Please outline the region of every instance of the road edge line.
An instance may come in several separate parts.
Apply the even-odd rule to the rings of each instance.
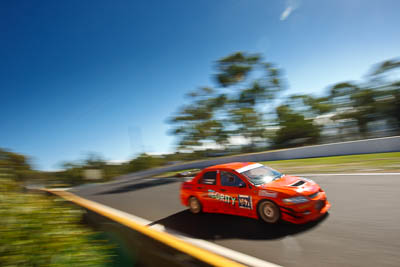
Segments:
[[[294,174],[294,176],[375,176],[384,175],[382,176],[389,175],[400,175],[399,171],[395,173],[319,173],[301,174]]]

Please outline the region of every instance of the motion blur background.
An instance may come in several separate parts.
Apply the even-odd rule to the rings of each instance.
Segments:
[[[84,183],[109,181],[118,176],[141,170],[193,160],[267,150],[400,135],[400,42],[398,13],[400,2],[394,0],[372,1],[350,0],[325,1],[307,0],[284,0],[152,1],[39,1],[1,1],[0,6],[0,98],[0,167],[3,192],[15,191],[20,185],[73,186]],[[10,201],[33,203],[37,200],[18,200],[21,195],[8,195]]]
[[[23,169],[32,168],[61,177],[67,170],[70,182],[81,180],[84,168],[102,169],[102,174],[91,172],[89,176],[109,178],[142,169],[186,160],[271,149],[396,135],[399,131],[399,23],[396,11],[400,7],[398,1],[267,1],[263,0],[241,1],[226,0],[193,2],[181,1],[122,1],[116,4],[105,1],[87,2],[71,1],[67,3],[19,1],[1,3],[2,40],[0,44],[1,66],[1,147],[5,154],[18,153],[12,161]]]

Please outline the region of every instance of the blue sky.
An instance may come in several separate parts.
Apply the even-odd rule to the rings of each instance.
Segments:
[[[35,167],[47,170],[58,169],[60,162],[81,159],[89,152],[96,152],[109,160],[126,160],[142,150],[149,152],[173,151],[175,139],[167,134],[169,127],[166,121],[185,101],[183,94],[200,86],[212,85],[212,62],[235,51],[262,52],[268,61],[274,62],[284,69],[290,87],[287,93],[307,93],[322,94],[327,86],[335,82],[361,79],[373,63],[400,56],[400,21],[398,15],[400,1],[367,1],[357,0],[313,1],[255,0],[103,1],[44,1],[0,1],[0,147],[31,156]]]

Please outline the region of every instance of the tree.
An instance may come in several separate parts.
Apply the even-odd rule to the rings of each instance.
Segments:
[[[61,164],[64,170],[56,173],[57,178],[59,179],[61,183],[66,183],[69,185],[75,186],[83,183],[85,179],[83,173],[82,165],[77,163],[71,162],[65,162]]]
[[[331,86],[329,98],[331,103],[335,110],[335,115],[332,119],[335,121],[338,126],[339,132],[339,136],[343,136],[344,132],[349,132],[353,128],[357,128],[360,133],[366,129],[366,125],[361,113],[356,109],[355,102],[356,96],[361,90],[359,86],[352,82],[341,82]]]
[[[260,55],[237,52],[218,60],[215,67],[217,71],[215,75],[216,87],[212,88],[206,87],[189,93],[189,104],[180,109],[177,115],[170,119],[170,123],[174,125],[172,133],[179,138],[178,144],[180,148],[187,148],[194,149],[202,147],[205,142],[213,142],[218,145],[223,146],[227,145],[229,137],[235,135],[243,136],[252,142],[264,138],[265,124],[265,111],[266,103],[273,100],[278,93],[283,90],[280,70],[270,63],[263,61]]]
[[[250,143],[250,147],[259,141],[268,138],[266,118],[274,109],[272,105],[277,96],[285,89],[285,83],[282,77],[282,71],[269,62],[264,61],[261,55],[241,52],[237,52],[217,60],[215,66],[216,72],[214,76],[215,84],[213,88],[203,88],[190,94],[189,104],[183,107],[170,121],[175,127],[172,133],[179,137],[180,148],[188,148],[195,149],[201,147],[206,142],[212,142],[224,146],[228,145],[229,136],[244,136]],[[281,106],[276,109],[277,123],[280,128],[276,133],[276,138],[272,137],[272,141],[277,145],[285,145],[305,143],[315,143],[320,139],[321,127],[315,125],[313,120],[321,116],[321,120],[315,121],[317,123],[326,122],[328,118],[336,123],[329,124],[330,130],[334,127],[340,130],[338,136],[360,136],[367,137],[370,130],[381,126],[384,121],[400,132],[400,82],[397,75],[400,68],[400,59],[391,59],[383,62],[375,66],[369,75],[370,80],[363,82],[340,82],[331,86],[328,94],[318,97],[307,95],[293,95],[281,102]],[[290,138],[296,139],[291,143]]]
[[[22,181],[26,180],[30,178],[30,175],[33,171],[29,163],[29,161],[27,157],[23,155],[0,149],[0,169],[3,169],[8,173],[12,174],[18,181]]]
[[[352,82],[341,82],[334,85],[330,88],[330,93],[329,97],[336,109],[341,109],[343,110],[354,107],[350,97],[361,89],[354,83]]]
[[[191,148],[200,147],[204,141],[213,141],[219,144],[226,142],[227,135],[224,131],[224,121],[216,117],[217,109],[223,107],[226,101],[226,96],[223,94],[218,94],[212,89],[208,87],[204,87],[188,94],[188,96],[190,103],[182,108],[169,122],[175,125],[175,127],[172,131],[172,133],[180,138],[178,144],[180,148]]]
[[[397,128],[397,132],[400,132],[400,81],[394,82],[387,86],[385,90],[377,92],[379,100],[377,102],[377,111],[381,118],[387,118],[388,122],[393,128]]]
[[[331,99],[336,107],[337,114],[333,118],[340,123],[342,121],[353,121],[357,127],[358,131],[361,135],[366,136],[368,132],[368,123],[373,121],[377,119],[375,97],[377,93],[373,90],[368,88],[364,88],[348,83],[340,83],[332,87],[331,94]]]
[[[228,87],[236,84],[246,79],[248,74],[253,68],[254,65],[259,64],[261,58],[258,54],[252,55],[247,55],[241,52],[237,52],[232,54],[217,61],[217,69],[218,73],[216,75],[216,79],[218,84],[223,87]]]
[[[293,95],[288,98],[286,102],[292,110],[296,111],[302,114],[307,118],[314,118],[321,115],[334,111],[334,107],[330,101],[330,97],[314,97],[310,95]]]
[[[83,162],[83,166],[86,168],[91,169],[104,169],[106,165],[106,161],[103,158],[103,157],[95,153],[89,153],[86,158]]]
[[[400,60],[398,59],[392,59],[384,61],[383,62],[376,65],[372,70],[370,76],[374,78],[378,78],[380,76],[389,74],[390,71],[397,70],[399,67],[400,69]]]
[[[399,105],[400,101],[399,97],[400,93],[400,83],[395,74],[400,68],[400,60],[394,59],[382,62],[376,65],[370,72],[368,81],[359,85],[349,82],[339,83],[331,87],[330,96],[332,103],[336,108],[336,115],[334,118],[343,128],[343,122],[353,122],[362,136],[366,137],[369,131],[368,124],[377,121],[381,121],[385,120],[395,128],[400,129],[400,109]],[[349,124],[350,128],[353,125]]]
[[[260,55],[237,52],[219,60],[216,67],[217,71],[216,78],[218,85],[223,88],[232,90],[231,92],[227,107],[228,113],[227,115],[230,129],[230,134],[244,136],[253,144],[256,140],[265,139],[265,110],[266,104],[272,101],[284,88],[281,76],[281,71],[272,64],[264,61]]]
[[[134,172],[147,169],[158,167],[164,164],[165,163],[165,159],[160,157],[151,156],[146,154],[141,154],[136,158],[130,161],[128,164],[127,168],[128,172]]]
[[[279,129],[274,137],[273,142],[276,147],[283,147],[288,146],[299,145],[314,144],[318,142],[320,135],[320,126],[314,125],[312,119],[307,119],[302,115],[291,110],[289,106],[285,105],[280,105],[276,110]]]
[[[380,119],[386,119],[389,124],[394,128],[397,128],[397,131],[400,132],[400,82],[399,77],[400,63],[400,59],[391,59],[376,65],[372,70],[369,75],[370,81],[370,88],[374,89],[376,96],[376,107],[378,115]]]
[[[366,137],[368,130],[368,123],[376,120],[377,116],[376,112],[375,93],[372,89],[360,89],[351,95],[352,104],[354,108],[341,116],[346,118],[354,119],[357,123],[358,129],[360,134]]]

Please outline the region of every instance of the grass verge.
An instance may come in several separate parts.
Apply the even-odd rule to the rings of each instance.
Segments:
[[[356,172],[400,172],[400,152],[392,152],[390,153],[380,153],[356,155],[338,156],[314,158],[289,160],[271,161],[261,162],[261,163],[288,174],[301,173],[333,173]]]

